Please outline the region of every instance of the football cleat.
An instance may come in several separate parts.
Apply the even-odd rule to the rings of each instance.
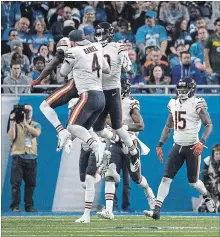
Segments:
[[[155,205],[155,209],[153,211],[149,211],[145,210],[144,211],[145,216],[150,217],[151,217],[155,220],[159,220],[160,218],[160,207],[156,206]]]
[[[205,200],[205,204],[209,212],[215,212],[215,204],[211,197],[206,197],[208,198],[205,198],[204,202]]]
[[[148,202],[149,205],[152,210],[154,209],[155,205],[155,196],[151,188],[149,187],[145,189],[144,188],[144,192],[147,198]]]
[[[75,223],[90,223],[90,216],[86,215],[83,215],[83,216],[76,220],[75,219]]]
[[[111,163],[108,167],[108,169],[106,173],[106,177],[109,176],[114,178],[115,182],[120,182],[120,176],[117,172],[116,170],[116,166],[115,163]]]
[[[108,211],[105,209],[104,209],[100,212],[98,212],[96,213],[98,218],[106,219],[113,220],[114,218],[114,214],[113,213]]]
[[[68,129],[64,129],[60,131],[57,136],[58,138],[58,143],[56,151],[60,151],[63,147],[64,145],[67,141],[67,140],[71,138],[71,134],[66,130]]]

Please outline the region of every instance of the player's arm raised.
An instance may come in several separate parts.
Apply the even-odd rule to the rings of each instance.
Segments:
[[[61,57],[62,57],[64,53],[62,52],[58,52],[56,55],[56,56],[43,70],[38,78],[32,82],[32,86],[34,86],[40,84],[41,81],[45,78],[52,73],[52,71],[58,67],[61,62]],[[60,53],[60,55],[57,54]]]
[[[64,55],[64,61],[62,65],[60,70],[60,74],[62,77],[66,77],[70,72],[72,69],[76,59],[75,58],[71,51],[67,50]]]
[[[204,145],[207,139],[212,131],[213,127],[211,119],[209,114],[206,108],[201,108],[199,112],[199,116],[202,122],[205,127],[204,131],[200,140],[200,142],[196,143],[192,148],[195,156],[197,156],[201,155],[202,151],[203,151]]]
[[[170,112],[167,120],[167,121],[163,130],[157,147],[156,148],[157,155],[160,161],[163,163],[163,156],[162,145],[165,143],[169,136],[174,125],[173,121],[173,117],[171,113]]]

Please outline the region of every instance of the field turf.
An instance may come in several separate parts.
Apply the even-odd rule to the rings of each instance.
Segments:
[[[38,215],[30,216],[2,216],[2,222],[1,237],[45,237],[49,236],[54,237],[68,237],[72,236],[77,237],[82,236],[86,237],[93,236],[98,236],[121,237],[125,236],[128,237],[133,236],[140,237],[140,236],[157,237],[220,237],[220,220],[219,216],[162,216],[160,221],[155,221],[142,215],[137,215],[115,216],[115,219],[111,221],[107,220],[99,219],[95,216],[91,216],[91,224],[83,224],[74,222],[79,216],[64,215],[58,216],[54,215],[48,216],[42,216]]]

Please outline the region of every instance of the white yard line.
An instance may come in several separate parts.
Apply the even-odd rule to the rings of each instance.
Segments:
[[[102,235],[96,234],[87,234],[83,233],[83,235],[83,237],[90,237],[94,236],[94,237],[113,236],[119,236],[124,237],[128,235],[122,234],[118,234],[116,233],[115,235],[111,233],[112,234],[100,234]],[[182,234],[181,232],[181,237],[207,237],[207,234],[202,235],[200,234],[197,235],[193,234]],[[138,237],[158,237],[158,234],[147,234],[145,235],[138,235]],[[67,235],[63,234],[62,235],[62,237],[73,237],[82,236],[82,235],[70,234]],[[37,234],[35,235],[28,235],[28,237],[45,237],[45,235]],[[60,234],[56,235],[54,234],[52,235],[46,235],[49,236],[59,237],[61,236]],[[7,237],[15,237],[15,235],[7,235]],[[16,237],[25,237],[22,235],[16,235]],[[174,235],[169,235],[169,237],[176,236]],[[164,237],[166,237],[165,235]]]
[[[134,231],[157,230],[202,230],[219,230],[219,227],[199,227],[201,226],[195,227],[194,226],[190,227],[189,226],[185,227],[181,226],[181,227],[171,227],[151,226],[138,226],[126,227],[122,226],[102,227],[104,228],[98,227],[93,227],[89,225],[82,225],[79,223],[80,224],[76,224],[73,226],[64,226],[63,228],[59,226],[55,225],[43,225],[45,226],[39,225],[35,225],[31,227],[31,230],[25,230],[25,232],[28,232],[39,229],[43,231],[42,228],[46,228],[53,227],[53,229],[57,229],[60,231],[64,231],[69,230],[73,231],[78,230],[82,230],[82,227],[90,227],[86,230],[83,231],[99,230],[101,231],[104,230],[115,231],[115,230],[119,231],[124,230]],[[2,231],[4,232],[12,230],[23,232],[23,230],[22,229],[27,226],[17,226],[13,227],[9,226],[11,227],[2,227]]]
[[[134,232],[138,232],[142,233],[145,231],[131,230],[132,229],[126,230],[98,230],[100,231],[94,230],[94,231],[90,229],[80,230],[74,230],[76,229],[69,230],[65,230],[63,229],[62,231],[52,230],[41,230],[40,233],[58,233],[56,232],[67,233],[78,232],[80,233],[89,232],[87,231],[92,232],[106,233],[113,232],[120,233],[124,232],[127,233]],[[1,230],[2,233],[9,233],[7,232],[14,233],[29,233],[33,231],[34,230],[24,230],[20,231],[16,230]],[[149,229],[147,230],[148,232],[161,233],[165,232],[164,233],[173,231],[173,229],[169,230],[159,230]],[[204,231],[202,230],[191,230],[191,232],[196,233],[204,233]]]

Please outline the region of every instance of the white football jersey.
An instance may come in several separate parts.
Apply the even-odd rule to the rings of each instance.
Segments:
[[[121,72],[122,66],[126,71],[130,71],[132,67],[132,64],[128,56],[128,52],[126,47],[127,46],[121,43],[112,42],[103,46],[104,52],[104,56],[106,59],[109,65],[111,70],[110,74],[103,74],[103,90],[109,90],[119,88],[121,88]]]
[[[72,70],[74,81],[79,94],[80,94],[86,91],[93,90],[102,91],[102,72],[103,68],[105,69],[109,67],[107,62],[103,56],[103,49],[100,43],[89,43],[86,45],[73,47],[69,49],[65,52],[65,56],[64,63],[61,68],[61,73],[63,74]]]
[[[140,110],[140,105],[139,101],[131,97],[126,97],[122,99],[122,107],[123,115],[122,113],[123,120],[123,124],[127,124],[126,125],[130,124],[134,124],[134,122],[130,114],[132,109],[133,109],[137,108],[136,109]],[[130,137],[131,135],[132,140],[136,138],[134,137],[138,135],[138,133],[133,132],[129,131]]]
[[[171,99],[168,104],[168,109],[170,113],[172,113],[174,125],[174,134],[173,138],[175,143],[179,145],[186,146],[194,144],[198,142],[199,142],[199,138],[198,134],[200,130],[201,126],[201,120],[199,116],[199,111],[200,113],[201,108],[203,108],[207,109],[207,105],[205,100],[203,98],[194,96],[190,98],[181,103],[179,99]]]

